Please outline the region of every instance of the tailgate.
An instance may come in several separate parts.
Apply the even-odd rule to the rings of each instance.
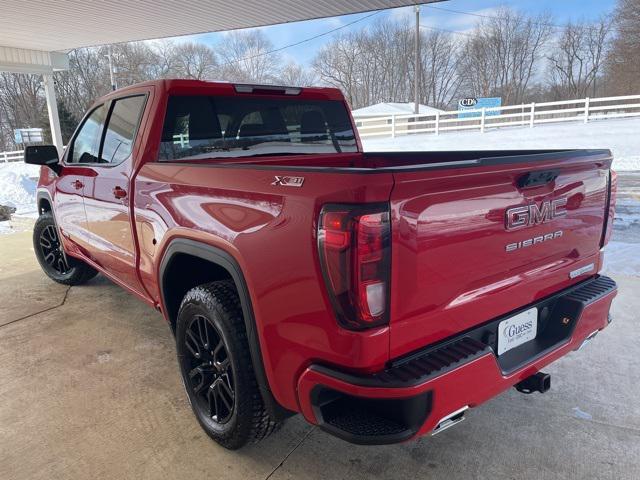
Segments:
[[[393,358],[468,329],[531,303],[597,273],[600,261],[600,246],[605,215],[611,159],[609,151],[568,151],[551,154],[513,156],[462,163],[457,169],[442,164],[394,174],[395,184],[391,197],[392,222],[391,353]]]

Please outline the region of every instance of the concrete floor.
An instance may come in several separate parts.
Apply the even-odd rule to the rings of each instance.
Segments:
[[[551,392],[525,396],[512,390],[472,411],[463,424],[436,437],[395,446],[369,447],[350,445],[306,424],[300,417],[290,419],[281,431],[264,442],[237,452],[228,452],[208,439],[192,416],[178,374],[172,336],[160,315],[100,276],[86,286],[67,288],[45,279],[33,256],[29,232],[0,236],[0,479],[176,478],[303,479],[373,478],[556,479],[640,479],[640,343],[638,339],[637,313],[640,309],[640,277],[617,277],[621,292],[613,307],[614,323],[583,351],[572,353],[547,370],[553,376]]]

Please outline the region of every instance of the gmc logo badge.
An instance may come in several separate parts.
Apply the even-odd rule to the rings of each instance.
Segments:
[[[551,201],[544,201],[539,205],[534,203],[529,205],[510,208],[506,211],[505,224],[506,230],[514,230],[525,227],[546,223],[558,217],[565,216],[566,212],[565,207],[567,203],[566,197]]]

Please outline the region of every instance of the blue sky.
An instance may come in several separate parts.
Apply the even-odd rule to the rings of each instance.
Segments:
[[[443,8],[484,15],[491,15],[494,10],[505,5],[533,14],[548,12],[554,17],[554,23],[561,24],[571,20],[594,19],[609,13],[615,8],[616,0],[451,0],[434,4],[432,8],[425,4],[421,9],[421,24],[447,30],[463,32],[472,28],[479,18],[471,15],[452,13],[436,9]],[[269,38],[276,48],[315,36],[365,17],[370,14],[358,14],[265,27],[259,27]],[[338,32],[289,48],[281,52],[285,60],[292,59],[304,65],[309,65],[316,52]],[[394,18],[413,17],[413,7],[405,7],[383,11],[339,31],[342,32],[366,28],[382,18]],[[187,40],[205,43],[213,46],[224,40],[225,33],[210,33],[177,38],[176,40]]]

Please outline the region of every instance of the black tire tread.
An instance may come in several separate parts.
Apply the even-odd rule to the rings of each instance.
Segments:
[[[237,449],[248,443],[256,443],[266,438],[280,428],[282,423],[273,419],[267,411],[254,373],[242,311],[241,303],[234,284],[231,280],[222,280],[201,285],[193,288],[186,293],[180,305],[179,313],[186,304],[193,302],[200,303],[207,306],[211,311],[217,311],[230,330],[235,342],[234,354],[239,364],[247,367],[246,377],[248,381],[246,387],[248,395],[236,396],[237,412],[250,412],[249,415],[238,416],[236,426],[229,436],[222,436],[211,432],[200,422],[206,433],[223,446],[229,449]]]
[[[67,259],[71,268],[70,272],[64,275],[53,273],[49,270],[48,266],[41,257],[38,239],[42,229],[50,225],[55,226],[55,220],[51,212],[43,212],[35,222],[33,234],[33,246],[36,257],[43,271],[49,278],[58,283],[70,286],[79,285],[85,283],[92,278],[96,276],[98,272],[92,267],[78,259],[69,257]]]

